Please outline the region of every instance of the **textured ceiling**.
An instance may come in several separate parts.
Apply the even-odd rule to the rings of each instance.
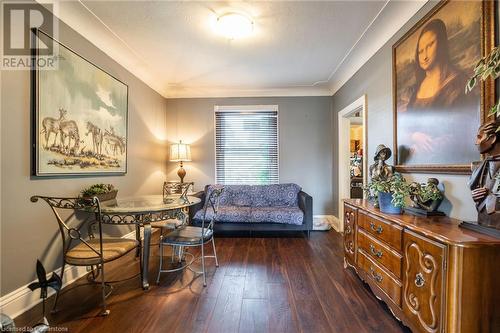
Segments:
[[[402,25],[425,1],[407,1],[404,6],[397,2],[378,1],[268,2],[205,2],[144,1],[61,1],[59,5],[59,17],[165,97],[267,96],[278,95],[331,95],[348,73],[336,78],[336,74],[346,72],[345,63],[354,68],[353,57],[361,59],[377,49],[391,31],[384,31],[395,24]],[[215,15],[223,13],[229,10],[245,11],[255,19],[255,34],[249,38],[230,41],[213,33],[210,25]],[[363,38],[379,29],[384,34],[370,40]],[[385,17],[392,11],[391,17]],[[385,15],[383,22],[379,18]]]

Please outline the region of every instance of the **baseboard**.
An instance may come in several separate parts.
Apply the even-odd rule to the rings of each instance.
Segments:
[[[313,230],[326,230],[324,229],[314,229],[314,221],[318,221],[329,224],[334,230],[339,231],[339,226],[340,224],[337,218],[333,215],[314,215],[313,218]]]
[[[0,312],[5,314],[11,318],[14,319],[23,313],[27,311],[41,302],[39,290],[32,292],[28,287],[28,285],[38,280],[35,280],[23,286],[0,298]],[[69,285],[78,279],[88,273],[86,267],[80,266],[67,266],[64,273],[63,284],[63,288]],[[135,239],[135,231],[134,231],[122,236],[122,238]],[[55,293],[52,289],[49,288],[49,297]],[[60,276],[61,268],[55,270]],[[52,275],[52,271],[48,276],[49,277]]]
[[[335,216],[332,215],[331,217],[332,219],[332,224],[331,224],[334,230],[338,232],[341,232],[341,223],[339,219]]]

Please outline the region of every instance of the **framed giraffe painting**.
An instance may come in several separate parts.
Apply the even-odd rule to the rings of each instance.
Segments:
[[[40,30],[33,30],[33,39],[37,46],[34,50],[31,75],[32,83],[32,175],[38,177],[101,175],[112,174],[125,174],[127,169],[128,91],[127,85]],[[53,43],[55,51],[51,66],[42,66],[47,60],[42,63],[37,53],[38,45],[44,41]]]

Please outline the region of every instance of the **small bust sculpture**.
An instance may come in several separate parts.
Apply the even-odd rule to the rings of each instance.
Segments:
[[[372,164],[369,168],[369,174],[372,181],[386,180],[390,178],[394,173],[394,167],[385,163],[385,161],[391,157],[392,153],[391,149],[382,144],[377,146],[374,158],[375,163]],[[376,193],[373,197],[374,201],[374,206],[378,208],[378,197]]]
[[[436,178],[429,178],[426,184],[421,184],[416,182],[410,183],[410,198],[413,204],[412,203],[413,208],[420,209],[431,213],[436,212],[440,205],[444,197],[442,191],[439,187],[439,180]]]
[[[499,198],[500,194],[500,181],[499,177],[500,161],[500,147],[499,138],[500,132],[496,132],[499,125],[496,121],[490,121],[480,126],[478,131],[476,145],[479,151],[484,157],[483,161],[476,163],[477,167],[473,171],[468,184],[471,191],[472,198],[475,202],[478,213],[478,223],[479,225],[496,229],[500,229],[500,202]]]
[[[392,154],[391,149],[382,144],[377,146],[376,152],[374,158],[375,163],[369,167],[369,175],[372,180],[387,180],[393,175],[394,171],[394,167],[386,164],[385,161],[389,159]]]

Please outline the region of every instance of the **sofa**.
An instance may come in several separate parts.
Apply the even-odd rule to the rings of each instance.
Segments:
[[[224,190],[221,196],[214,227],[215,232],[229,231],[304,231],[308,237],[313,225],[312,210],[312,197],[301,190],[301,186],[291,183],[286,184],[260,185],[224,185]],[[205,190],[194,194],[201,199],[200,203],[190,208],[190,221],[195,225],[200,225],[203,214],[203,206],[206,198],[216,185],[206,185]],[[207,215],[208,220],[213,217],[213,211],[208,210]]]

